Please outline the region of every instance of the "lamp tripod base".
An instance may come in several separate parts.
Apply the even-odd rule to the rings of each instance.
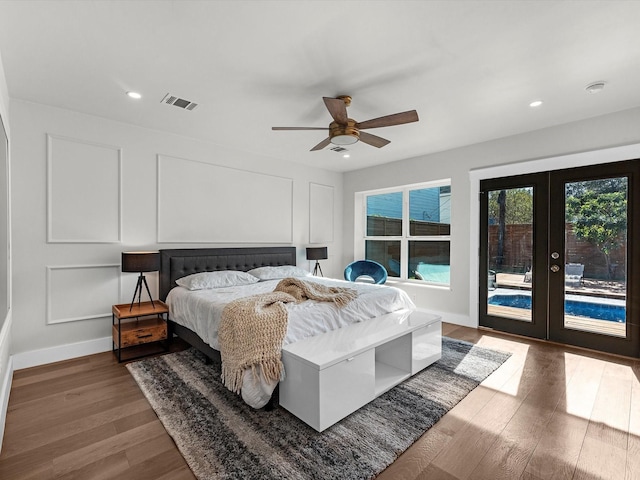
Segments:
[[[312,275],[313,274],[314,276],[318,276],[318,271],[321,277],[322,275],[323,277],[323,273],[320,265],[318,260],[316,260],[316,261]]]
[[[155,304],[154,303],[147,283],[146,278],[141,272],[138,278],[136,287],[130,307],[130,311],[131,311],[135,303],[136,294],[138,297],[138,306],[140,306],[141,302],[142,287],[143,283],[145,287],[150,299],[152,307],[155,308]]]

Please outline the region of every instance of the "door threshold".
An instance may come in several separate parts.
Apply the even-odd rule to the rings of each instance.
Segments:
[[[484,326],[478,326],[477,329],[493,333],[495,333],[520,339],[534,341],[540,343],[558,346],[568,349],[573,349],[593,354],[627,360],[638,361],[640,357],[635,357],[629,356],[597,350],[579,346],[563,343],[546,339],[543,339],[507,332]]]

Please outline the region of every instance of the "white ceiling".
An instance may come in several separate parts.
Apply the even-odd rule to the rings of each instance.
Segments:
[[[0,50],[11,97],[86,113],[331,170],[346,171],[502,137],[639,106],[640,91],[640,2],[634,1],[90,1],[0,1]],[[271,126],[328,126],[331,119],[322,102],[322,96],[352,95],[349,116],[359,121],[413,109],[418,111],[420,122],[368,131],[392,141],[382,149],[359,143],[349,147],[351,159],[331,151],[308,152],[327,135],[321,131],[271,131]],[[168,92],[197,103],[198,107],[190,112],[160,102]],[[604,91],[595,95],[586,93],[585,86],[600,79],[608,82]],[[124,95],[127,90],[139,91],[144,97],[136,102]],[[535,110],[527,104],[539,98],[545,103]]]

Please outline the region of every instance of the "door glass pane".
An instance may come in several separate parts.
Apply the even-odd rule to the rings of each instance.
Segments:
[[[450,241],[409,241],[409,247],[408,270],[410,279],[416,279],[431,283],[445,284],[450,285]]]
[[[374,195],[368,196],[366,200],[367,216],[367,236],[402,236],[402,215],[403,211],[402,192],[391,193]]]
[[[394,241],[367,240],[365,243],[365,258],[369,260],[373,260],[383,265],[386,269],[389,277],[400,277],[400,241],[392,240]]]
[[[528,322],[532,322],[532,312],[533,246],[533,187],[518,188],[497,190],[488,192],[488,281],[487,314]]]
[[[626,337],[627,235],[627,214],[628,182],[626,177],[613,178],[565,183],[565,284],[564,327],[620,337]]]

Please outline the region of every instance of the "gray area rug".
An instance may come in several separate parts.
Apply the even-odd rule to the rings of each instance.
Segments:
[[[131,363],[127,366],[195,475],[201,480],[220,479],[369,479],[379,474],[436,422],[505,361],[511,355],[443,337],[443,358],[320,434],[279,406],[271,411],[255,410],[245,404],[239,396],[226,389],[220,381],[220,364],[204,364],[204,357],[193,349]]]

